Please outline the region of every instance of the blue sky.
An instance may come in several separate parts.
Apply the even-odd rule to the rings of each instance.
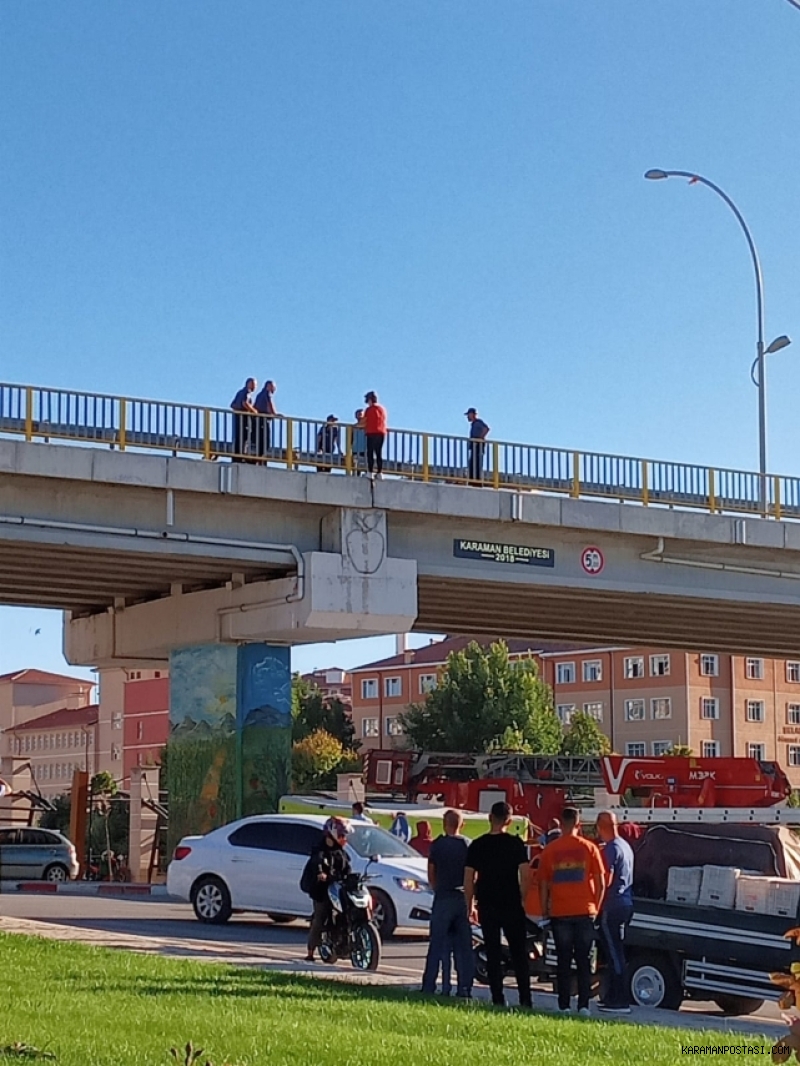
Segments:
[[[784,0],[622,0],[600,5],[578,0],[435,0],[264,3],[260,0],[18,3],[0,4],[0,116],[0,379],[226,405],[246,374],[277,379],[279,409],[308,417],[349,416],[368,387],[380,391],[393,426],[462,432],[466,406],[477,405],[497,438],[754,468],[757,464],[757,395],[747,376],[755,345],[754,282],[744,239],[727,207],[702,186],[642,180],[650,166],[701,172],[729,192],[751,225],[764,268],[768,336],[796,334],[796,344],[769,361],[769,466],[777,472],[796,473],[800,430],[795,410],[800,380],[800,214],[796,203],[800,153],[800,12]],[[0,610],[0,669],[61,663],[59,617]],[[350,647],[302,652],[319,665],[362,655]]]

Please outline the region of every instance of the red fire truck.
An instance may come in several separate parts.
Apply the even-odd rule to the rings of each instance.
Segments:
[[[609,797],[625,797],[629,805],[686,808],[762,808],[782,803],[792,792],[786,773],[775,763],[751,758],[701,758],[677,756],[642,758],[613,755],[598,757],[556,757],[513,754],[471,755],[387,750],[368,752],[365,771],[366,791],[372,794],[386,794],[412,804],[434,799],[448,806],[475,811],[487,811],[496,800],[508,801],[516,815],[527,816],[534,825],[544,827],[567,803],[594,806],[597,789],[605,791]]]

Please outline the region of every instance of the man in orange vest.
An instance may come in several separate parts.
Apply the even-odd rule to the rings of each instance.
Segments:
[[[541,855],[538,871],[542,916],[550,920],[557,957],[558,1008],[563,1014],[570,1010],[571,972],[574,957],[578,982],[578,1014],[588,1016],[591,987],[591,951],[595,934],[594,924],[602,903],[606,882],[605,868],[600,852],[595,844],[579,835],[580,820],[577,808],[569,807],[563,810],[561,818],[562,835],[547,845]]]

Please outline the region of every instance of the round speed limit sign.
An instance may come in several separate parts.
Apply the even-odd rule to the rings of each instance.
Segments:
[[[605,561],[602,551],[598,548],[594,546],[589,546],[583,550],[581,558],[581,563],[584,570],[587,574],[594,576],[598,574],[603,570]]]

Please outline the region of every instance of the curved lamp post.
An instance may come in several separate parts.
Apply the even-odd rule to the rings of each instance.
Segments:
[[[672,177],[686,177],[690,184],[700,183],[712,189],[732,210],[746,238],[755,272],[757,315],[757,353],[751,369],[751,378],[758,389],[759,397],[759,462],[760,484],[759,502],[762,514],[766,514],[767,504],[766,392],[764,357],[788,346],[792,342],[788,336],[782,334],[765,347],[764,340],[764,305],[762,273],[756,248],[750,231],[742,215],[732,200],[719,186],[702,176],[689,172],[652,169],[645,173],[645,179],[660,180]]]

